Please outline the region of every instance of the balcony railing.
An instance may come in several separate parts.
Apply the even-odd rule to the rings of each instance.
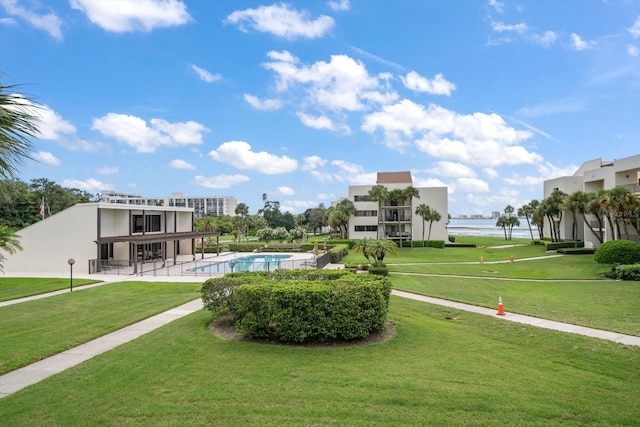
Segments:
[[[640,184],[625,184],[623,185],[618,185],[617,187],[627,188],[631,193],[640,193]]]

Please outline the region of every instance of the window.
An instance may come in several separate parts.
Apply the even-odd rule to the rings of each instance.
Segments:
[[[360,217],[376,217],[377,215],[377,210],[361,210],[355,212],[355,216]]]
[[[358,232],[377,232],[378,228],[377,225],[356,225],[355,227],[355,231]]]
[[[161,232],[161,215],[147,215],[143,217],[143,215],[132,215],[132,233],[153,232]],[[143,225],[143,221],[147,222]]]
[[[370,199],[369,195],[355,195],[354,198],[354,202],[366,202],[370,201]]]

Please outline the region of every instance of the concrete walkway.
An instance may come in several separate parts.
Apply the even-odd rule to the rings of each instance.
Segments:
[[[201,298],[187,303],[91,341],[48,358],[0,376],[0,398],[7,396],[49,377],[139,337],[182,317],[202,309],[203,305]],[[397,290],[393,290],[392,295],[433,304],[496,317],[509,321],[607,340],[626,345],[640,346],[640,337],[632,336],[562,323],[528,316],[508,313],[503,316],[497,316],[494,310],[437,298],[433,298]],[[70,291],[66,290],[21,299],[22,302],[54,295]],[[89,287],[77,287],[78,292]],[[140,280],[139,276],[129,280]]]
[[[452,301],[443,299],[430,297],[397,290],[392,290],[392,295],[456,309],[491,316],[508,321],[530,325],[542,328],[607,340],[626,345],[640,346],[640,337],[628,335],[580,326],[523,315],[505,312],[506,314],[500,316],[496,315],[498,309],[490,309]]]

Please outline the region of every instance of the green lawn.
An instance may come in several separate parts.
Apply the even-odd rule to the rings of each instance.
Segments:
[[[396,324],[396,336],[386,342],[365,346],[315,348],[259,344],[220,340],[205,329],[211,317],[204,310],[188,316],[13,395],[0,399],[3,426],[41,425],[58,426],[81,425],[224,425],[297,426],[302,425],[365,426],[432,425],[471,426],[504,425],[548,426],[559,425],[637,425],[640,414],[637,398],[640,394],[640,349],[593,339],[541,329],[393,297],[389,316]]]
[[[0,301],[4,301],[65,289],[70,289],[70,278],[0,278]],[[73,279],[73,287],[100,282],[99,280],[79,279]]]
[[[640,336],[640,282],[603,280],[597,281],[534,281],[498,280],[455,277],[395,274],[391,273],[391,277],[393,288],[430,296],[438,297],[490,308],[497,308],[498,297],[502,297],[506,311],[534,316],[563,322]]]
[[[99,337],[199,297],[201,284],[197,283],[169,283],[121,282],[0,308],[0,374],[7,372]]]

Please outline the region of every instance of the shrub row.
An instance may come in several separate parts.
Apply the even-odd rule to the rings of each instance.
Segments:
[[[347,340],[366,337],[371,333],[382,329],[386,320],[391,286],[388,278],[366,274],[355,275],[349,272],[337,270],[328,271],[316,270],[278,270],[273,272],[240,273],[206,281],[202,289],[203,302],[206,308],[218,314],[228,310],[233,313],[233,320],[237,330],[252,338],[274,339],[292,343],[321,342],[337,339]]]
[[[615,277],[620,280],[640,281],[640,264],[634,264],[630,265],[620,265],[615,267],[614,270]]]
[[[476,248],[477,246],[476,244],[470,243],[448,243],[444,245],[444,247],[451,248]]]
[[[417,240],[402,240],[402,247],[412,247],[416,248],[419,247],[423,247],[424,242],[424,247],[428,247],[439,248],[441,249],[445,247],[445,240],[431,240],[427,241]]]
[[[555,250],[563,248],[573,248],[577,247],[580,248],[584,247],[584,242],[580,241],[576,242],[572,241],[550,242],[544,241],[545,246],[547,251]]]
[[[570,247],[572,248],[561,248],[556,251],[560,253],[567,255],[578,255],[595,254],[596,250],[595,248],[576,248]]]
[[[349,245],[345,244],[336,244],[332,246],[330,246],[329,252],[330,250],[331,263],[338,263],[342,258],[348,254],[350,249]]]

